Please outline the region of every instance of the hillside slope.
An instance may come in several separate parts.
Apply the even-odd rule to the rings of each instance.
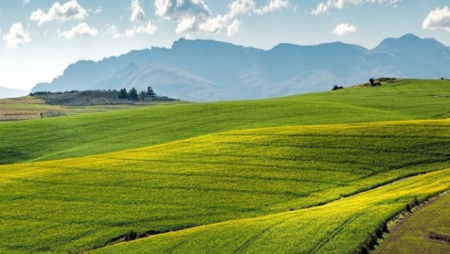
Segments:
[[[181,252],[194,252],[205,248],[220,254],[243,244],[239,239],[255,238],[279,222],[282,228],[269,231],[267,237],[272,239],[264,244],[249,242],[248,248],[281,248],[286,252],[297,247],[297,234],[310,237],[303,248],[321,247],[322,238],[331,235],[337,237],[322,250],[354,248],[377,224],[402,208],[414,194],[421,198],[449,187],[444,183],[450,180],[449,170],[439,171],[450,167],[448,152],[450,148],[450,120],[438,120],[342,125],[286,127],[267,128],[220,133],[140,149],[73,159],[0,166],[0,207],[2,214],[0,252],[37,252],[41,251],[63,253],[100,247],[134,230],[140,234],[172,231],[238,219],[260,217],[249,222],[230,222],[224,231],[220,225],[186,232],[196,246],[181,244],[187,240],[171,234],[159,238],[166,247],[162,253],[178,246]],[[388,187],[391,191],[375,195],[355,196],[356,201],[344,199],[328,206],[321,205],[409,176],[437,170],[436,174],[422,176],[419,184],[412,180]],[[286,215],[295,221],[288,220],[281,214],[293,209],[301,211]],[[336,231],[348,220],[352,222],[342,233]],[[218,243],[209,245],[214,237]],[[149,247],[159,248],[159,243]]]
[[[218,132],[251,128],[296,125],[354,123],[395,120],[422,119],[433,119],[450,117],[448,109],[450,105],[450,82],[441,80],[405,80],[398,83],[375,88],[367,87],[347,89],[329,92],[294,96],[276,99],[180,105],[139,109],[42,120],[0,124],[0,164],[30,161],[40,161],[90,155],[148,146]]]
[[[321,206],[260,217],[226,222],[154,236],[136,241],[111,246],[93,251],[93,253],[183,253],[288,253],[354,253],[366,239],[368,235],[374,232],[388,218],[401,211],[408,202],[415,198],[423,199],[446,189],[445,183],[450,180],[450,169],[411,178],[346,198]],[[423,252],[416,252],[426,246],[422,246],[403,253],[444,253],[446,252],[429,252],[434,248],[428,248]],[[434,249],[443,251],[448,250],[448,245]],[[382,253],[401,253],[396,249],[392,252],[379,252]],[[442,218],[448,218],[448,214]]]
[[[450,217],[448,213],[450,209],[450,195],[445,194],[445,196],[441,196],[438,201],[433,200],[431,204],[427,204],[414,213],[405,221],[401,224],[399,229],[387,235],[382,243],[377,248],[374,253],[397,253],[401,254],[414,253],[427,253],[431,254],[450,253]]]

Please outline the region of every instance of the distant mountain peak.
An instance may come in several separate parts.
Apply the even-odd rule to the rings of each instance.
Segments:
[[[410,33],[406,34],[400,37],[399,39],[403,40],[407,39],[405,40],[422,40],[422,38],[420,38],[420,37]]]
[[[210,40],[180,38],[173,43],[171,48],[156,48],[132,51],[120,56],[107,58],[97,62],[81,61],[71,65],[65,70],[63,75],[48,84],[38,84],[32,91],[68,91],[73,90],[134,88],[141,90],[151,86],[167,96],[195,101],[204,101],[230,99],[252,99],[283,96],[298,93],[321,91],[330,89],[335,85],[350,85],[364,82],[373,77],[394,77],[427,78],[450,77],[450,49],[433,39],[424,39],[412,34],[406,34],[398,38],[387,38],[376,49],[370,50],[360,46],[339,42],[332,42],[315,45],[302,46],[286,43],[280,44],[269,50],[260,49],[236,45],[226,42]]]
[[[401,52],[405,50],[405,48],[411,48],[422,47],[425,42],[424,39],[421,38],[413,34],[406,34],[398,38],[387,38],[385,39],[375,48],[371,51],[378,53],[385,52],[383,53],[394,52]]]
[[[375,52],[404,52],[414,50],[423,51],[434,48],[447,48],[443,44],[432,38],[421,38],[413,34],[406,34],[398,38],[388,38],[383,40],[377,47],[372,50]]]

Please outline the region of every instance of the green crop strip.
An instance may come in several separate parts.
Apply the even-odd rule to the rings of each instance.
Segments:
[[[219,133],[140,149],[80,158],[0,166],[0,205],[2,225],[0,235],[4,240],[0,245],[0,252],[37,252],[44,249],[53,252],[79,251],[103,246],[112,240],[133,230],[141,233],[149,231],[164,232],[246,218],[259,218],[292,210],[301,210],[310,207],[311,216],[316,207],[345,197],[349,197],[408,176],[449,168],[450,162],[449,154],[450,144],[450,120],[433,120],[341,125],[274,127]],[[382,220],[404,206],[403,202],[409,195],[380,201],[389,208],[383,213],[369,205],[365,206]],[[346,217],[347,213],[357,215],[349,210],[337,217],[330,215],[330,223],[337,226],[349,220],[342,232],[366,219],[364,209],[358,212],[362,217]],[[309,251],[324,251],[333,243],[323,238],[330,235],[330,231],[323,231],[307,244]],[[260,226],[275,235],[267,226],[280,222],[267,219]],[[424,187],[423,192],[436,193],[434,188]],[[259,229],[255,226],[255,231],[248,231],[250,240]],[[343,237],[341,232],[334,231],[336,239]],[[370,230],[370,224],[364,224],[364,230]],[[233,245],[239,250],[239,240]],[[271,235],[280,241],[282,236]],[[365,239],[365,234],[355,239]],[[248,251],[252,244],[241,251]],[[400,189],[395,195],[403,193]],[[293,246],[286,246],[288,251]]]

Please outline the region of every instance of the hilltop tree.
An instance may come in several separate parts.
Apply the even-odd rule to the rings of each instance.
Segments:
[[[120,89],[118,96],[119,99],[126,99],[128,98],[128,94],[126,89],[124,88],[122,89]]]
[[[148,88],[147,94],[151,97],[156,97],[156,95],[154,91],[150,85]]]
[[[134,87],[129,91],[128,96],[128,100],[133,100],[137,101],[139,98],[137,90]]]
[[[147,96],[147,94],[143,91],[142,90],[139,94],[139,95],[141,99],[141,100],[145,100],[145,99]]]

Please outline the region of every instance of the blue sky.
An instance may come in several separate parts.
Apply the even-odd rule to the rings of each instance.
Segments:
[[[290,43],[302,45],[312,45],[326,42],[339,41],[361,45],[370,49],[379,44],[384,38],[401,36],[408,33],[412,33],[424,38],[432,37],[450,47],[450,2],[446,0],[76,0],[2,0],[0,4],[0,86],[29,90],[37,83],[50,81],[57,76],[62,74],[66,66],[80,59],[99,60],[105,57],[123,54],[132,50],[154,47],[170,47],[173,42],[181,37],[196,39],[210,39],[230,42],[241,45],[269,49],[279,43]]]

